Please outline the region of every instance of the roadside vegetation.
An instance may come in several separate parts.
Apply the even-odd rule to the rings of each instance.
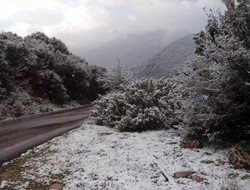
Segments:
[[[36,113],[50,111],[57,108],[89,103],[97,98],[98,94],[104,94],[108,90],[103,87],[103,78],[106,74],[106,69],[100,67],[89,65],[85,60],[70,53],[65,44],[56,38],[51,38],[40,32],[34,33],[23,38],[11,32],[2,32],[0,35],[0,119],[18,117],[24,115],[28,115]]]
[[[245,141],[245,144],[249,144],[250,134],[250,36],[250,2],[246,0],[237,1],[231,0],[223,0],[227,10],[223,13],[219,11],[211,10],[207,11],[208,20],[205,29],[193,36],[196,44],[196,52],[175,76],[169,80],[171,83],[164,79],[156,80],[145,79],[121,85],[119,89],[106,96],[102,96],[96,103],[93,113],[94,119],[97,124],[102,124],[122,130],[135,130],[139,131],[173,127],[177,125],[184,131],[184,135],[192,135],[210,141],[223,141],[223,140],[236,142]]]
[[[109,73],[103,68],[89,65],[85,60],[71,54],[62,42],[54,38],[49,38],[44,34],[39,32],[23,38],[11,33],[0,33],[0,119],[48,111],[54,108],[84,104],[94,101],[91,123],[86,123],[81,127],[31,150],[14,160],[3,164],[0,168],[0,188],[29,189],[171,189],[196,189],[233,190],[240,189],[247,190],[250,182],[250,82],[250,0],[223,0],[227,11],[206,10],[208,18],[207,24],[203,30],[194,35],[196,51],[175,75],[170,78],[133,80],[122,74],[119,62],[113,73]]]

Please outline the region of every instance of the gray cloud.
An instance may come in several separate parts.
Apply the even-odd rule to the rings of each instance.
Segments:
[[[42,8],[41,9],[35,10],[30,10],[26,11],[22,10],[23,11],[18,12],[14,15],[11,18],[12,21],[19,22],[28,23],[32,25],[36,25],[45,26],[56,24],[62,22],[64,18],[63,13],[61,12],[50,11],[46,9]]]
[[[29,10],[27,11],[21,10],[12,15],[6,19],[0,19],[0,25],[1,29],[4,29],[9,27],[14,26],[18,23],[26,23],[30,25],[31,27],[34,26],[39,30],[39,26],[40,27],[52,26],[63,21],[63,14],[59,12],[54,12],[41,8],[43,9],[33,10]],[[17,31],[18,33],[18,28]]]
[[[172,32],[186,31],[189,32],[196,32],[202,28],[206,21],[206,17],[202,8],[207,7],[224,8],[219,0],[129,0],[91,0],[93,1],[81,0],[14,0],[10,1],[6,0],[2,0],[1,5],[6,5],[0,7],[0,30],[15,32],[20,35],[26,35],[36,31],[41,31],[50,36],[55,36],[65,42],[68,46],[73,48],[82,47],[89,47],[97,45],[130,33],[143,33],[164,28]]]

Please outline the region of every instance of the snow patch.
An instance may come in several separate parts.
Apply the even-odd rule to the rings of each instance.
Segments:
[[[218,190],[229,185],[235,185],[238,189],[247,190],[250,185],[250,180],[240,180],[244,175],[249,175],[248,171],[233,169],[227,161],[227,150],[221,151],[203,148],[204,149],[181,149],[178,143],[181,139],[174,130],[151,131],[140,133],[122,133],[110,128],[85,123],[82,127],[71,132],[66,135],[56,138],[34,149],[35,153],[45,149],[49,149],[49,155],[33,158],[25,163],[26,171],[22,173],[22,177],[38,181],[45,184],[49,184],[51,175],[58,174],[67,174],[63,180],[65,190],[90,189],[117,189],[138,190],[143,189],[186,190],[190,189],[205,190]],[[199,183],[185,178],[176,179],[172,177],[174,173],[182,170],[187,171],[193,171],[205,180]],[[228,175],[234,173],[239,175],[233,179],[229,179]],[[219,159],[225,161],[224,165],[218,164]],[[203,160],[210,160],[209,164],[204,164]],[[3,181],[1,185],[5,185]]]

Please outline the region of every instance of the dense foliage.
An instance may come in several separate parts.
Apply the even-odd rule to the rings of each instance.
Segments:
[[[186,114],[185,120],[192,131],[198,134],[207,135],[211,140],[226,139],[234,140],[243,139],[249,139],[250,135],[250,44],[250,0],[224,0],[227,9],[224,14],[212,11],[208,12],[208,23],[204,30],[195,35],[194,39],[197,46],[196,55],[192,57],[183,72],[179,74],[177,78],[181,86],[180,88],[187,99],[186,100]]]
[[[50,38],[40,32],[35,33],[23,38],[20,37],[10,32],[0,34],[0,105],[5,108],[1,110],[0,117],[3,118],[11,116],[19,116],[38,112],[43,103],[41,101],[48,101],[59,106],[66,104],[72,101],[76,101],[79,103],[86,103],[95,99],[100,94],[104,94],[106,89],[104,88],[100,79],[105,75],[106,71],[105,69],[95,66],[91,66],[84,60],[70,53],[64,43],[55,38]],[[32,105],[33,103],[37,109],[33,108],[26,111],[21,111],[17,114],[15,110],[17,106],[21,110],[25,107],[27,108]],[[16,99],[12,99],[15,95]]]
[[[173,85],[169,81],[165,79],[155,80],[150,80],[142,79],[144,80],[139,80],[120,86],[120,90],[112,93],[107,96],[103,96],[95,102],[95,108],[92,112],[92,116],[97,124],[104,125],[117,128],[122,131],[139,131],[156,129],[163,128],[169,128],[172,124],[174,117],[176,109],[177,111],[178,106],[173,97]]]
[[[183,124],[185,133],[198,135],[208,137],[209,140],[227,140],[234,141],[250,139],[250,31],[250,0],[223,0],[227,9],[223,14],[219,11],[210,10],[207,12],[208,20],[205,29],[194,36],[196,47],[196,52],[174,77],[175,88],[172,90],[172,85],[164,80],[157,81],[147,80],[139,81],[125,85],[119,92],[111,94],[98,100],[93,115],[97,123],[119,128],[121,130],[141,130],[154,129],[164,127],[168,127],[172,122],[177,120]],[[180,100],[183,109],[176,114],[176,106]]]

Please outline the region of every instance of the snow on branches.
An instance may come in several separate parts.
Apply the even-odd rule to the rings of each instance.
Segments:
[[[183,86],[182,91],[184,90],[188,95],[186,102],[189,102],[186,108],[185,119],[190,127],[200,134],[209,136],[211,140],[217,139],[230,138],[235,140],[245,138],[249,138],[250,132],[250,121],[249,117],[250,111],[250,85],[249,87],[250,79],[249,71],[250,69],[250,48],[249,44],[250,34],[250,22],[249,18],[250,14],[250,2],[245,0],[236,2],[229,0],[223,1],[228,8],[224,14],[212,11],[208,13],[208,23],[204,30],[195,35],[194,39],[197,46],[196,55],[191,58],[185,69],[185,74],[180,74],[177,80]]]
[[[94,121],[98,124],[105,125],[116,128],[122,131],[140,131],[157,129],[162,128],[169,128],[174,120],[175,112],[178,108],[178,103],[174,99],[173,94],[173,90],[174,86],[171,82],[163,78],[158,80],[148,79],[150,80],[144,79],[138,80],[122,86],[118,92],[114,92],[106,96],[101,96],[100,99],[95,102],[95,106],[92,114]]]

